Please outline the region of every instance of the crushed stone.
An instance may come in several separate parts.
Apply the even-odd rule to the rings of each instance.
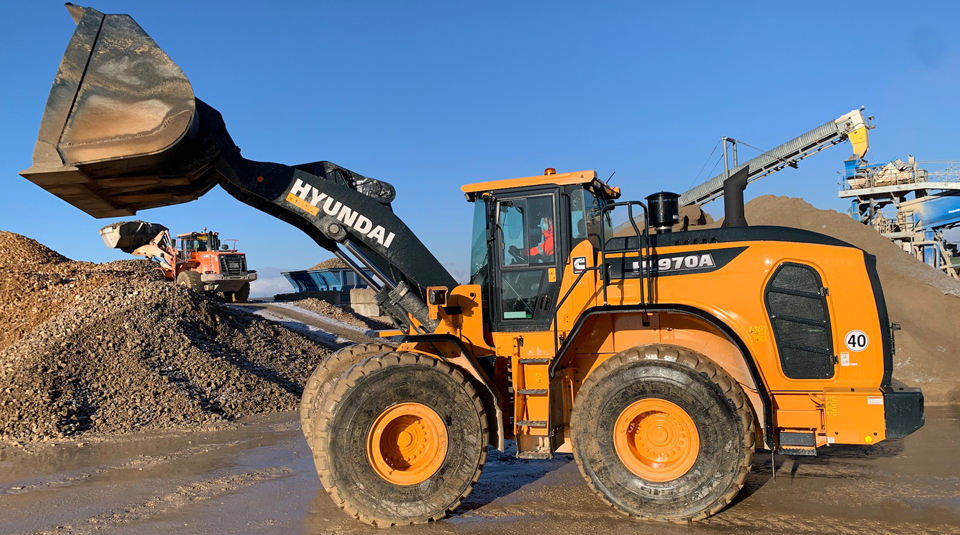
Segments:
[[[0,233],[0,246],[5,253],[18,255],[0,266],[0,278],[3,344],[0,348],[0,441],[21,442],[90,435],[121,434],[135,431],[186,428],[232,420],[252,414],[296,409],[306,378],[329,352],[297,333],[270,321],[227,307],[216,300],[167,282],[147,261],[131,260],[101,264],[74,262],[29,239],[12,233]]]
[[[347,264],[338,258],[335,257],[321,262],[308,269],[309,270],[332,269],[337,268],[344,269],[348,269],[349,267]]]

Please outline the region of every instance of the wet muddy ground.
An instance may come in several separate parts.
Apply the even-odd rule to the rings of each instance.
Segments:
[[[563,456],[551,461],[521,461],[494,451],[474,492],[450,519],[428,525],[378,530],[353,521],[335,507],[319,485],[308,448],[301,435],[296,414],[291,412],[263,416],[216,430],[131,436],[100,441],[48,443],[29,453],[14,449],[0,449],[0,533],[122,533],[126,534],[297,533],[497,534],[542,531],[569,534],[667,533],[676,534],[738,533],[960,533],[960,407],[929,408],[926,427],[904,440],[886,442],[871,448],[833,447],[814,458],[775,457],[777,476],[773,481],[770,454],[760,454],[736,503],[707,521],[688,525],[646,523],[623,517],[601,502],[588,488],[571,458]]]

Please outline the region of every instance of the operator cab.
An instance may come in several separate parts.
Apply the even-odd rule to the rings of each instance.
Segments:
[[[188,257],[195,252],[201,252],[216,251],[220,249],[220,241],[217,232],[204,232],[198,233],[181,234],[177,236],[179,243],[179,250],[184,257]]]
[[[575,246],[588,239],[595,249],[600,249],[601,224],[609,218],[601,218],[601,209],[604,204],[619,197],[619,189],[609,187],[598,179],[594,171],[559,174],[548,168],[544,175],[473,184],[462,187],[468,201],[475,203],[471,256],[471,284],[481,285],[485,313],[493,331],[544,331],[552,324],[565,262]],[[606,236],[612,235],[607,228]]]

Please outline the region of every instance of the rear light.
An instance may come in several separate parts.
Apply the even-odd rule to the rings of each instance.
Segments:
[[[206,271],[203,273],[208,274],[212,274],[215,272],[213,271]]]

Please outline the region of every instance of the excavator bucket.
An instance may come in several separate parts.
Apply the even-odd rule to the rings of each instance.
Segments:
[[[102,228],[99,232],[104,242],[108,248],[117,248],[129,254],[141,247],[148,244],[161,233],[170,230],[162,225],[138,220],[113,223]]]
[[[199,129],[193,89],[183,72],[130,16],[105,14],[68,3],[67,7],[77,27],[63,57],[48,98],[33,156],[33,166],[19,173],[34,183],[89,214],[98,218],[134,215],[137,210],[194,201],[217,182],[201,165],[188,165],[202,151],[194,139]]]

